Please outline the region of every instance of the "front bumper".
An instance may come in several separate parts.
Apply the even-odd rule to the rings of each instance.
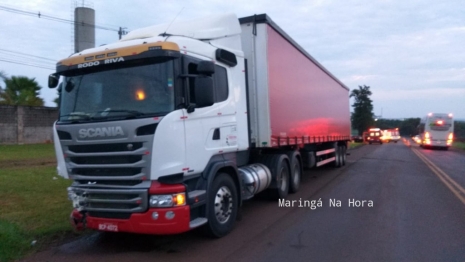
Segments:
[[[148,207],[147,211],[142,213],[135,212],[130,215],[128,219],[96,217],[91,215],[91,212],[84,212],[74,209],[70,216],[71,223],[77,231],[86,228],[102,231],[140,233],[145,234],[162,235],[183,233],[190,230],[190,205],[177,206],[164,208],[159,207],[155,208]],[[185,186],[181,184],[176,184],[170,185],[166,184],[162,184],[156,181],[152,181],[147,195],[171,194],[176,193],[185,192]],[[110,190],[101,190],[97,193],[104,193]],[[92,204],[100,200],[92,199]],[[102,208],[102,210],[95,210],[104,212],[107,211]],[[136,203],[146,203],[146,200]],[[84,190],[90,191],[88,188]]]
[[[190,230],[190,210],[189,206],[179,206],[181,207],[163,208],[150,208],[146,213],[135,213],[131,215],[129,219],[116,219],[85,216],[85,226],[88,228],[101,231],[120,232],[160,235],[176,234],[185,232]],[[73,210],[71,217],[71,221],[76,230],[82,229],[82,224],[74,222],[82,218],[77,210]],[[170,211],[174,212],[174,218],[168,219],[166,214]],[[154,219],[152,215],[155,212],[159,213],[157,219]]]

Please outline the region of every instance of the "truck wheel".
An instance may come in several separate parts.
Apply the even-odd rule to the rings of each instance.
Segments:
[[[341,147],[338,145],[336,145],[335,148],[335,153],[334,151],[335,156],[335,160],[333,162],[333,166],[336,167],[340,167],[341,165]]]
[[[206,233],[210,236],[218,238],[225,236],[233,229],[238,211],[238,201],[236,185],[235,184],[230,176],[224,173],[219,173],[213,182],[209,195],[208,204],[208,223],[205,227]]]
[[[289,181],[289,192],[291,193],[295,193],[298,191],[300,184],[301,179],[302,171],[301,165],[299,160],[297,157],[298,153],[293,153],[293,154],[288,157],[290,157],[291,165],[291,173]]]
[[[344,166],[345,166],[346,162],[346,148],[345,146],[341,146],[341,165]]]
[[[275,159],[279,159],[276,176],[277,186],[277,188],[272,190],[272,195],[273,199],[281,199],[285,198],[288,194],[289,188],[289,179],[290,177],[289,166],[285,158],[280,157]]]
[[[272,175],[272,180],[270,188],[265,193],[270,199],[275,200],[282,199],[286,197],[288,193],[289,189],[289,182],[290,172],[288,162],[288,156],[285,154],[265,154],[260,156],[257,160],[257,162],[261,163],[268,167]]]

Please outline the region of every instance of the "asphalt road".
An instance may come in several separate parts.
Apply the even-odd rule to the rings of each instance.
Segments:
[[[297,200],[292,207],[279,207],[278,203],[258,198],[245,202],[242,212],[242,220],[237,222],[235,230],[226,237],[214,240],[206,238],[196,231],[174,236],[152,236],[129,234],[94,233],[65,244],[61,244],[31,256],[23,261],[229,261],[465,261],[465,181],[465,154],[459,152],[422,149],[414,145],[408,146],[402,143],[378,145],[367,145],[351,151],[345,167],[336,169],[329,167],[306,171],[299,193],[288,196],[289,200]],[[322,208],[299,207],[299,200],[305,205],[304,200],[317,201],[322,200]],[[349,205],[349,200],[359,201],[366,200],[362,206]],[[340,207],[330,205],[330,199],[335,203],[340,203]]]

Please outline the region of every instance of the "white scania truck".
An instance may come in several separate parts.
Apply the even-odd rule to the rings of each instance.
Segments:
[[[85,227],[102,231],[129,232],[149,234],[172,234],[184,232],[200,226],[213,236],[220,237],[230,232],[234,226],[238,210],[244,201],[263,191],[276,199],[281,199],[298,190],[303,168],[315,167],[330,163],[336,166],[344,165],[347,145],[350,137],[349,89],[298,45],[265,14],[239,18],[230,13],[186,22],[176,22],[132,31],[118,42],[82,51],[58,62],[56,72],[49,77],[49,87],[60,87],[60,116],[53,128],[59,175],[74,180],[67,192],[74,208],[71,214],[72,224],[79,229]]]

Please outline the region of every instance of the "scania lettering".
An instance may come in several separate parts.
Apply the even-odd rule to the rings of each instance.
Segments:
[[[202,226],[210,236],[221,237],[229,233],[235,225],[238,212],[244,202],[262,192],[275,201],[299,190],[303,169],[317,167],[328,164],[337,167],[345,166],[347,143],[350,139],[349,89],[289,36],[265,14],[238,19],[233,13],[184,22],[177,22],[135,30],[126,35],[118,42],[82,51],[58,62],[55,73],[49,77],[49,87],[60,87],[60,115],[54,126],[54,141],[58,165],[58,174],[74,181],[68,189],[68,196],[74,205],[70,221],[78,230],[86,227],[95,230],[163,235],[181,233]]]
[[[124,132],[120,126],[117,127],[99,128],[79,129],[79,135],[81,138],[85,138],[90,137],[90,138],[95,137],[116,136],[124,136]]]

